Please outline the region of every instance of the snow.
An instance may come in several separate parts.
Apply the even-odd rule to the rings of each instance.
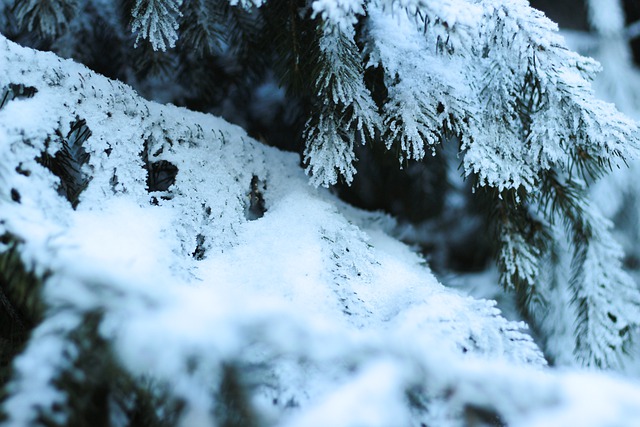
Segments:
[[[228,362],[246,368],[254,411],[275,426],[393,426],[438,421],[443,427],[465,425],[464,412],[470,405],[498,411],[509,425],[636,426],[640,421],[640,385],[625,379],[579,371],[558,372],[549,368],[522,323],[505,320],[493,301],[475,299],[439,284],[420,255],[386,233],[388,218],[347,207],[327,190],[310,186],[297,157],[259,144],[237,127],[215,117],[145,101],[125,85],[105,79],[72,62],[20,47],[0,37],[0,84],[20,83],[38,88],[36,97],[12,101],[0,111],[1,229],[20,238],[22,257],[47,274],[43,296],[49,310],[14,365],[16,374],[8,385],[12,396],[3,404],[10,426],[25,426],[43,413],[65,424],[64,415],[54,411],[67,397],[54,386],[56,378],[80,355],[70,337],[89,313],[100,313],[99,334],[110,346],[122,367],[136,378],[147,377],[170,386],[171,397],[183,399],[186,406],[181,425],[214,425],[215,392]],[[60,149],[43,143],[58,130],[65,136],[77,115],[85,120],[92,134],[84,146],[91,158],[82,168],[91,178],[76,210],[54,190],[58,179],[34,159],[43,151]],[[467,150],[468,167],[484,174],[486,182],[510,187],[529,186],[536,171],[505,160],[503,151],[492,159],[487,151],[508,140],[508,134],[491,146]],[[312,157],[328,170],[315,183],[336,182],[336,164],[348,178],[353,153],[328,146],[325,133]],[[168,161],[179,169],[173,184],[163,192],[147,189],[146,150],[149,162]],[[448,1],[434,7],[453,25],[472,26],[480,7],[456,13],[461,1]],[[265,182],[265,216],[251,220],[245,216],[254,176]],[[456,72],[445,78],[445,68],[435,60],[442,97],[449,88],[462,95],[475,88],[463,88]],[[391,57],[385,45],[378,45],[376,55],[392,73],[416,64],[411,58]],[[335,101],[350,104],[366,94],[358,87],[334,90]],[[153,35],[153,23],[144,24],[157,47],[172,45],[171,27]],[[427,402],[425,408],[408,404],[407,393],[414,392]],[[418,89],[399,83],[397,97],[414,96]],[[493,169],[513,170],[508,182],[500,183]],[[414,38],[403,41],[391,38],[395,48],[419,42]],[[22,196],[18,204],[5,192],[14,187]],[[193,257],[202,237],[203,260]],[[30,171],[28,178],[15,169],[20,165]],[[371,31],[380,31],[392,25],[389,21]],[[316,2],[322,13],[334,12]],[[403,33],[415,36],[415,27]],[[603,404],[591,405],[596,396]]]
[[[42,345],[74,346],[66,340],[76,324],[56,327],[60,315],[75,319],[96,311],[102,313],[99,332],[113,347],[125,370],[170,384],[173,395],[188,402],[183,421],[196,418],[208,422],[212,403],[209,396],[224,361],[261,364],[268,379],[255,399],[282,403],[266,412],[283,422],[323,423],[314,415],[346,393],[356,402],[370,391],[361,408],[346,420],[392,426],[390,419],[408,417],[402,391],[408,381],[401,361],[408,357],[418,360],[435,339],[443,352],[488,358],[499,357],[511,363],[544,365],[541,353],[517,325],[502,319],[492,304],[459,295],[440,286],[418,255],[380,230],[385,219],[344,206],[328,193],[310,186],[295,156],[262,146],[246,136],[242,130],[213,117],[143,101],[129,89],[48,54],[37,53],[3,40],[3,61],[25,65],[11,68],[4,80],[37,86],[35,98],[13,101],[0,112],[0,126],[3,130],[3,164],[21,164],[31,170],[28,178],[9,168],[2,177],[22,194],[20,203],[3,200],[4,230],[23,238],[23,255],[49,274],[43,294],[52,314],[47,315],[16,365],[18,374],[11,384],[15,394],[7,404],[11,425],[20,425],[41,410],[47,413],[62,396],[48,386],[49,394],[22,395],[58,374],[65,359],[58,350],[47,350],[52,360],[42,360]],[[83,168],[92,177],[76,211],[54,190],[56,179],[34,159],[45,146],[41,142],[61,124],[71,123],[79,114],[93,133],[84,146],[91,158]],[[151,152],[149,161],[167,160],[179,168],[174,185],[164,192],[148,193],[142,151]],[[251,221],[245,219],[245,208],[253,175],[266,182],[264,217]],[[205,259],[192,258],[198,235],[205,236]],[[58,69],[56,83],[44,84],[38,70],[47,70]],[[371,414],[369,407],[386,400],[395,410]],[[65,99],[74,92],[83,102],[70,107]],[[34,117],[46,114],[36,127],[18,113]],[[196,360],[198,376],[191,375],[187,360]],[[294,412],[283,405],[292,399],[302,407]],[[46,371],[28,369],[32,363],[41,363]],[[381,377],[389,386],[371,389]],[[24,145],[25,129],[33,143]]]
[[[407,425],[410,421],[402,405],[404,389],[401,380],[403,373],[398,371],[400,367],[392,360],[379,360],[363,367],[352,380],[345,384],[336,388],[333,393],[320,401],[313,409],[291,419],[285,426],[291,426],[320,427],[328,425],[339,427],[346,427],[358,425],[364,425],[374,427],[389,427],[399,425]]]
[[[170,217],[172,213],[165,210],[154,210],[144,209],[132,201],[125,198],[115,198],[101,205],[99,210],[80,210],[73,217],[73,223],[67,232],[58,237],[54,237],[51,242],[65,256],[60,266],[74,264],[85,271],[75,271],[83,276],[99,275],[103,278],[114,276],[115,281],[119,274],[121,280],[127,279],[137,281],[148,280],[153,282],[158,280],[169,271],[161,266],[170,266],[174,256],[168,247],[167,241],[170,236],[166,231],[171,228]],[[96,266],[94,260],[104,260],[102,268]]]
[[[455,128],[450,119],[450,115],[459,118],[474,115],[462,101],[472,95],[461,73],[454,70],[458,69],[437,54],[435,40],[439,35],[430,35],[427,39],[406,14],[401,12],[395,15],[391,15],[373,6],[367,11],[370,19],[368,30],[373,41],[368,66],[383,66],[385,73],[385,82],[389,88],[389,100],[384,107],[387,118],[385,124],[391,131],[386,143],[388,149],[398,142],[401,149],[401,158],[421,160],[428,150],[434,153],[434,149],[441,141],[442,128]],[[422,79],[426,80],[424,84],[418,85],[414,83]]]
[[[636,419],[639,413],[637,402],[640,397],[637,387],[630,383],[626,383],[617,378],[607,377],[601,374],[592,373],[588,374],[564,373],[560,376],[559,388],[564,404],[548,410],[544,413],[535,415],[525,422],[521,422],[514,425],[532,427],[559,427],[568,425],[593,426],[617,426],[632,425],[630,420]],[[613,406],[609,399],[613,399],[617,403]],[[594,388],[594,383],[599,384]],[[588,401],[588,406],[584,404]]]
[[[310,5],[313,10],[312,19],[319,15],[325,20],[338,27],[342,32],[349,33],[353,32],[353,27],[357,22],[357,15],[364,15],[363,0],[316,0]]]

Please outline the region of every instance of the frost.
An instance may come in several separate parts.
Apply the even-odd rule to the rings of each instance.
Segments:
[[[613,346],[622,347],[625,339],[631,333],[630,326],[640,322],[640,316],[635,308],[640,302],[636,284],[620,264],[623,252],[621,247],[608,235],[611,224],[595,212],[589,212],[594,218],[593,241],[578,258],[584,263],[583,276],[579,278],[584,284],[575,297],[581,307],[589,307],[584,316],[579,316],[578,337],[576,353],[580,359],[593,366],[610,366],[620,369],[623,365]],[[608,292],[613,282],[616,292]],[[603,342],[612,343],[608,345],[592,345]],[[587,341],[594,347],[587,350]]]
[[[365,52],[369,57],[368,67],[382,67],[388,93],[383,116],[387,147],[399,151],[401,159],[420,159],[437,145],[455,136],[462,144],[464,170],[467,176],[473,176],[478,185],[507,190],[538,191],[541,175],[554,168],[570,171],[577,149],[602,162],[610,162],[612,156],[618,158],[633,157],[637,149],[634,140],[636,124],[615,110],[613,106],[595,98],[589,84],[599,69],[597,62],[570,52],[557,32],[557,26],[523,1],[486,1],[478,2],[453,1],[439,2],[395,2],[372,4],[368,7]],[[395,11],[388,14],[386,6]]]
[[[459,131],[457,123],[473,115],[462,100],[471,95],[461,73],[455,71],[436,51],[436,41],[430,37],[426,38],[409,18],[401,12],[394,17],[372,6],[369,11],[370,23],[369,32],[372,40],[370,66],[381,65],[385,71],[385,80],[389,88],[389,100],[385,106],[385,126],[390,130],[386,145],[390,150],[395,142],[407,158],[419,160],[423,158],[427,150],[432,150],[442,141],[445,131]],[[425,83],[417,86],[414,82],[425,79]]]
[[[356,160],[352,145],[346,145],[339,133],[339,124],[331,122],[327,123],[322,117],[319,123],[311,130],[308,136],[308,145],[305,151],[305,157],[308,162],[307,172],[311,175],[311,182],[316,186],[322,185],[326,186],[337,183],[340,176],[348,183],[352,181],[356,171],[354,165],[355,160]]]
[[[181,15],[179,8],[183,0],[136,0],[132,13],[132,32],[137,33],[136,44],[142,39],[146,39],[150,42],[154,49],[158,49],[164,51],[168,48],[174,47],[178,37],[177,31],[179,26],[178,19]]]
[[[307,121],[305,133],[306,147],[304,155],[308,173],[312,176],[312,182],[316,185],[330,186],[337,183],[340,176],[347,184],[352,181],[355,170],[353,163],[355,162],[354,145],[359,142],[365,143],[367,138],[371,138],[381,126],[381,120],[370,92],[364,83],[359,62],[359,53],[351,32],[345,33],[339,30],[324,32],[319,43],[319,70],[315,83],[317,113]]]

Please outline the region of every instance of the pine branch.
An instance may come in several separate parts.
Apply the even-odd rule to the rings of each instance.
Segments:
[[[19,26],[25,28],[29,31],[36,31],[44,38],[58,36],[68,25],[71,20],[76,14],[79,4],[77,0],[17,0],[14,5],[12,11],[17,21]]]
[[[280,85],[286,88],[290,96],[309,97],[313,91],[313,82],[309,77],[313,75],[316,59],[315,55],[316,49],[312,47],[317,45],[316,26],[302,10],[304,3],[298,0],[287,0],[285,1],[267,2],[261,10],[261,18],[264,22],[264,34],[258,48],[262,51],[268,51],[273,52],[274,59],[271,65],[278,78]]]
[[[640,315],[637,314],[640,307],[640,292],[630,276],[623,269],[623,262],[624,253],[611,234],[611,224],[590,207],[584,186],[577,182],[570,180],[563,183],[555,173],[549,173],[545,178],[543,192],[545,201],[552,214],[563,219],[573,241],[572,273],[569,283],[573,295],[572,302],[575,306],[578,314],[574,329],[575,345],[574,354],[579,362],[587,366],[620,369],[624,364],[623,354],[630,347],[633,337],[630,329],[640,326]]]
[[[216,401],[218,404],[215,411],[216,417],[222,427],[233,427],[238,426],[255,427],[261,425],[257,417],[252,408],[249,395],[246,384],[244,384],[242,372],[247,368],[230,363],[222,366],[222,379],[220,383]]]
[[[445,139],[454,135],[460,138],[469,133],[467,122],[474,114],[463,100],[471,96],[460,82],[463,78],[460,70],[453,70],[446,65],[450,55],[437,51],[437,41],[429,35],[423,34],[414,21],[405,11],[399,11],[396,16],[391,16],[382,9],[370,5],[365,25],[364,41],[368,67],[378,66],[383,70],[386,96],[383,101],[384,133],[384,140],[388,149],[396,153],[401,163],[406,159],[421,160],[428,151],[435,156],[435,147]],[[424,84],[416,85],[417,80],[424,81]]]
[[[44,313],[44,308],[40,300],[41,278],[35,275],[31,270],[22,260],[20,253],[20,242],[18,238],[9,234],[2,236],[2,250],[0,254],[0,284],[3,296],[3,302],[6,306],[11,318],[16,320],[17,331],[24,331],[38,324]]]
[[[306,170],[311,175],[313,184],[327,186],[336,183],[340,176],[350,183],[355,172],[353,147],[356,142],[364,143],[375,136],[382,126],[378,111],[369,91],[364,84],[364,71],[361,63],[359,50],[352,37],[335,28],[320,23],[317,33],[317,57],[313,75],[314,87],[314,115],[307,123],[305,133],[306,147],[305,154]]]
[[[0,91],[0,109],[4,108],[10,100],[19,99],[30,98],[34,96],[37,92],[37,88],[30,86],[25,86],[21,84],[9,84]]]
[[[181,16],[180,7],[182,0],[137,0],[132,11],[132,17],[131,26],[132,32],[137,33],[136,46],[142,38],[150,42],[154,50],[160,50],[164,51],[168,48],[174,47],[178,38],[179,18]]]
[[[89,160],[89,154],[83,149],[83,144],[91,135],[91,130],[87,127],[85,119],[78,119],[71,124],[71,129],[65,139],[58,131],[57,138],[61,146],[53,157],[46,149],[42,154],[38,161],[60,179],[60,184],[58,191],[67,198],[74,208],[79,204],[79,196],[89,183],[90,179],[81,169]]]
[[[176,57],[172,52],[159,50],[155,50],[151,43],[140,43],[132,53],[131,62],[133,66],[136,76],[142,80],[146,80],[150,78],[160,76],[164,77],[171,76],[178,66]]]
[[[42,280],[30,271],[21,259],[19,241],[15,236],[5,235],[2,238],[2,248],[0,252],[0,387],[4,388],[11,376],[11,364],[15,356],[19,354],[26,342],[32,329],[40,322],[44,314],[44,306],[40,295],[42,284]]]
[[[264,53],[273,50],[272,41],[265,37],[264,46],[260,41],[264,27],[262,20],[263,12],[251,11],[232,6],[225,0],[204,1],[200,0],[190,0],[183,5],[184,14],[181,22],[180,39],[178,43],[180,73],[187,88],[194,87],[195,98],[202,96],[204,102],[214,106],[236,97],[242,99],[243,107],[246,100],[252,96],[252,92],[270,70],[272,59],[271,55]]]
[[[99,329],[103,316],[97,312],[84,313],[78,326],[68,331],[56,331],[58,336],[49,338],[62,341],[66,350],[63,355],[63,362],[59,372],[55,372],[52,387],[65,398],[55,406],[38,408],[39,420],[47,425],[60,425],[81,427],[112,426],[116,415],[119,422],[123,422],[127,425],[141,425],[151,427],[167,427],[176,425],[183,407],[164,391],[165,387],[142,378],[135,378],[120,365],[110,343],[101,336]]]
[[[227,0],[215,0],[211,1],[203,0],[185,0],[183,4],[183,11],[180,22],[180,37],[181,43],[197,52],[199,56],[207,55],[223,51],[223,45],[227,40],[226,34],[225,17],[225,11],[229,6]]]

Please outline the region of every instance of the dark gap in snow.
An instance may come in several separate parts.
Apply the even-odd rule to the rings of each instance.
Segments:
[[[4,108],[8,102],[15,99],[19,99],[30,98],[34,96],[37,92],[37,88],[30,86],[26,86],[22,84],[15,84],[11,83],[3,88],[0,97],[0,109]]]
[[[118,193],[116,188],[119,182],[117,174],[117,169],[114,168],[112,175],[110,179],[109,183],[114,194]]]
[[[629,324],[619,330],[618,335],[623,338],[626,337],[630,330]]]
[[[290,397],[284,406],[284,408],[289,409],[299,408],[300,406],[299,402],[293,397]]]
[[[164,152],[164,147],[161,146],[158,150],[151,155],[154,157],[154,158],[159,156],[160,155]]]
[[[165,160],[160,160],[155,162],[147,163],[147,188],[149,192],[166,191],[175,183],[178,169],[175,165]]]
[[[219,389],[216,394],[216,407],[214,411],[217,420],[220,420],[219,426],[234,426],[253,427],[260,424],[251,402],[251,397],[248,393],[248,387],[246,375],[244,367],[233,363],[227,363],[222,366],[222,378],[219,385]]]
[[[36,160],[60,179],[60,184],[58,188],[58,193],[66,198],[72,205],[75,210],[79,202],[79,196],[87,186],[91,179],[86,173],[82,171],[82,166],[89,162],[90,156],[85,150],[83,146],[84,142],[91,136],[91,131],[87,125],[85,120],[78,117],[74,122],[71,122],[70,130],[66,137],[62,135],[61,131],[58,129],[53,137],[60,143],[60,147],[53,157],[48,150],[51,141],[49,138],[45,143],[45,149],[40,156]]]
[[[263,217],[266,211],[265,202],[263,196],[263,192],[266,191],[266,184],[264,181],[260,180],[258,176],[253,175],[250,185],[250,190],[248,194],[248,203],[245,209],[245,216],[247,220],[252,221]]]
[[[31,175],[31,171],[23,168],[22,163],[20,163],[15,169],[17,173],[23,176],[28,177]]]
[[[421,385],[411,385],[405,392],[406,398],[410,406],[413,408],[423,412],[429,411],[429,400],[425,388]],[[420,427],[427,427],[427,425],[421,422]]]
[[[17,203],[21,203],[21,197],[19,192],[14,188],[12,188],[10,192],[12,201],[16,202]]]
[[[479,406],[467,404],[464,409],[465,425],[470,426],[504,427],[506,424],[502,420],[500,416],[494,409],[481,407]]]
[[[178,167],[170,162],[165,160],[153,160],[162,154],[164,148],[160,147],[154,153],[150,153],[151,148],[151,141],[145,141],[143,150],[141,154],[144,165],[147,172],[147,191],[151,193],[154,192],[166,192],[175,182],[178,171]]]
[[[475,352],[482,348],[481,347],[478,343],[477,339],[476,338],[473,334],[470,334],[467,338],[466,342],[462,343],[458,346],[461,352],[464,354],[470,351]]]
[[[634,254],[627,254],[623,260],[624,267],[629,270],[631,270],[635,271],[640,270],[640,258],[638,255]]]
[[[193,258],[196,260],[202,260],[204,259],[206,254],[206,250],[204,246],[206,237],[202,234],[198,234],[196,237],[196,248],[192,254]]]

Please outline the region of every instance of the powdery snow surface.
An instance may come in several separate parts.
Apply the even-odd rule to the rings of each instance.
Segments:
[[[326,426],[470,425],[474,407],[499,414],[502,420],[513,426],[635,426],[640,424],[640,386],[600,374],[551,371],[521,324],[506,321],[490,301],[472,299],[440,285],[419,256],[384,232],[392,220],[345,206],[325,190],[312,188],[294,156],[263,146],[220,118],[147,102],[124,85],[98,76],[80,65],[15,45],[2,37],[0,41],[0,85],[21,84],[37,88],[34,98],[11,100],[0,112],[0,227],[22,240],[21,257],[39,273],[48,272],[43,296],[50,310],[15,363],[10,397],[4,404],[10,426],[25,426],[43,413],[64,424],[64,412],[53,412],[67,397],[52,384],[62,370],[69,368],[77,352],[69,337],[88,313],[102,312],[99,330],[127,372],[167,385],[171,397],[184,399],[186,406],[180,422],[184,426],[215,425],[212,414],[224,364],[234,363],[247,369],[253,409],[265,425]],[[75,120],[84,119],[92,134],[83,146],[90,158],[83,170],[91,179],[75,210],[56,190],[58,179],[35,160],[47,149],[53,156],[61,147],[51,135],[67,135]],[[145,164],[166,161],[178,168],[175,182],[166,190],[149,192]],[[266,209],[262,217],[251,210],[257,181]],[[20,202],[12,200],[11,189],[20,194]]]

